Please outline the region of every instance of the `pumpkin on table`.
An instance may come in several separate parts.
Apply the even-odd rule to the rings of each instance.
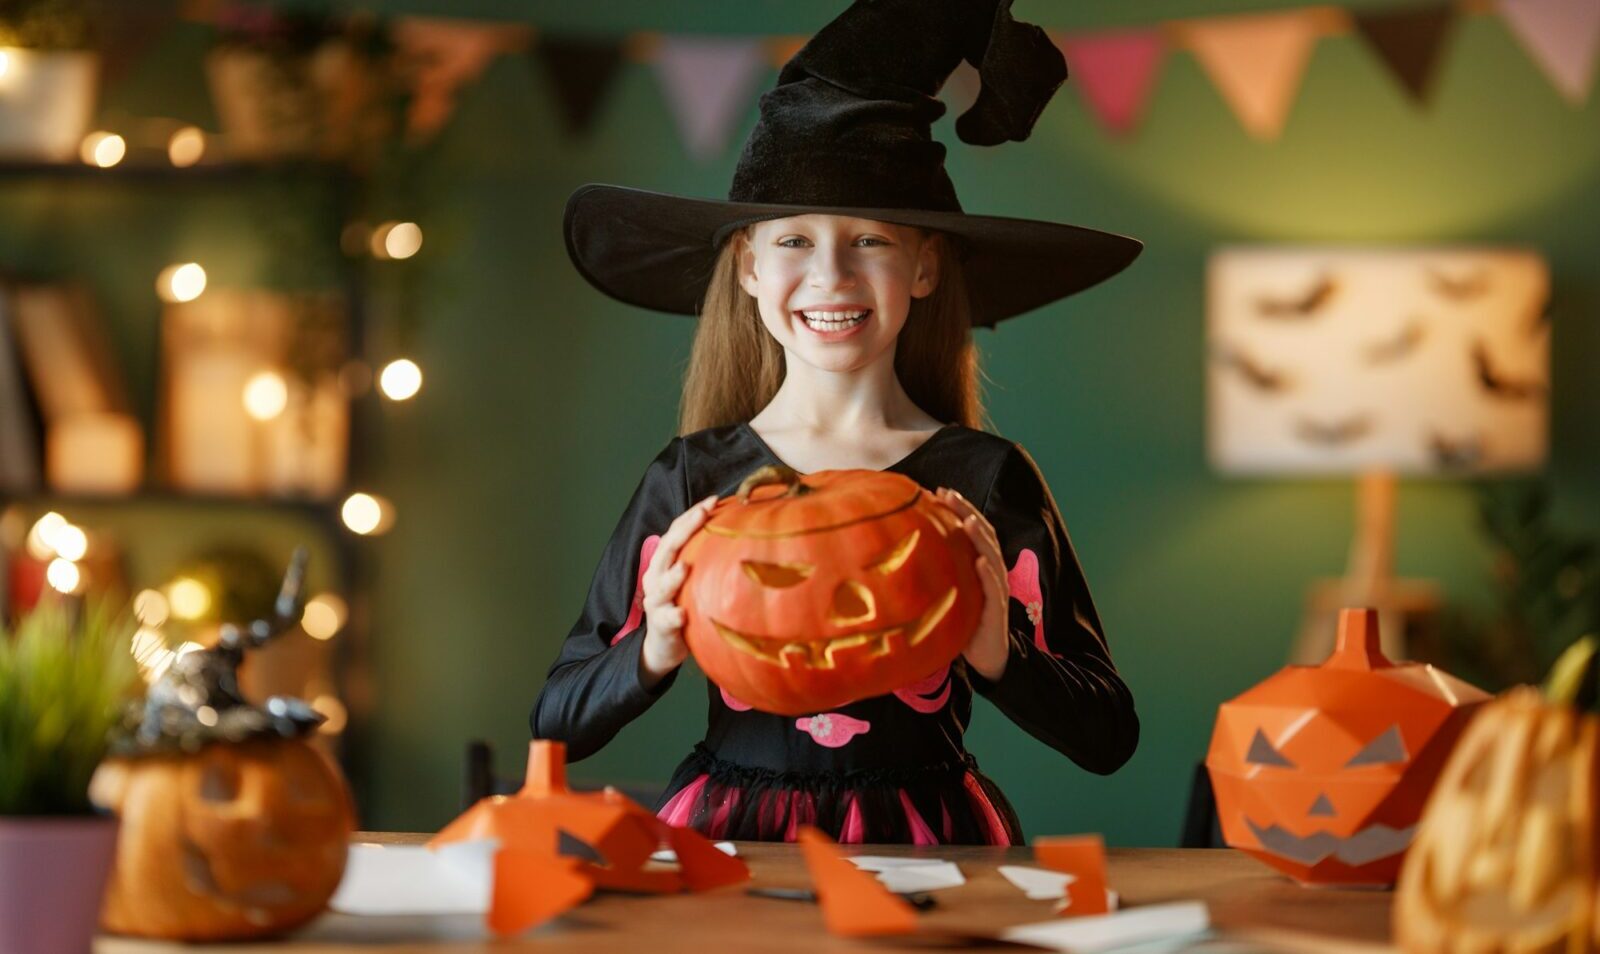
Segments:
[[[734,497],[721,500],[679,554],[689,571],[678,600],[685,614],[684,634],[691,652],[713,683],[757,710],[784,715],[814,713],[905,687],[951,662],[965,649],[976,629],[985,599],[975,567],[977,552],[953,511],[906,476],[880,471],[825,471],[802,476],[786,468],[767,466],[749,476]]]
[[[1222,832],[1228,844],[1307,884],[1392,885],[1427,797],[1464,725],[1488,694],[1429,665],[1391,663],[1379,649],[1378,614],[1372,609],[1345,609],[1340,615],[1336,649],[1320,667],[1290,665],[1220,707],[1206,763],[1215,792]]]

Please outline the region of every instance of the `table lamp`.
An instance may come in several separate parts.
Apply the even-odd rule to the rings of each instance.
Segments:
[[[1383,617],[1384,652],[1392,658],[1407,658],[1407,638],[1438,609],[1438,588],[1428,581],[1396,579],[1393,570],[1396,475],[1447,477],[1536,471],[1546,458],[1549,329],[1545,314],[1549,275],[1541,256],[1526,249],[1471,247],[1272,246],[1223,248],[1211,255],[1207,276],[1208,454],[1215,471],[1236,476],[1354,476],[1358,482],[1354,534],[1344,575],[1313,582],[1290,661],[1310,664],[1322,661],[1332,648],[1337,609],[1346,606],[1374,606]]]

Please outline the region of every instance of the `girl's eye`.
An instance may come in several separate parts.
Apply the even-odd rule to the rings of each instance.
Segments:
[[[885,246],[889,244],[888,242],[880,238],[870,236],[866,236],[857,241],[861,243],[869,243],[872,245],[878,245]]]
[[[801,237],[795,236],[790,236],[779,240],[776,244],[781,247],[790,248],[796,248],[803,247],[803,245],[807,240]]]

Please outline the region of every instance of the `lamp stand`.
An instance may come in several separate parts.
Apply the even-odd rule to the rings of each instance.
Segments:
[[[1308,589],[1304,616],[1289,659],[1291,663],[1314,666],[1324,661],[1333,649],[1339,610],[1349,607],[1370,607],[1379,611],[1382,652],[1392,660],[1410,659],[1415,651],[1425,648],[1437,620],[1441,599],[1437,584],[1426,580],[1397,579],[1393,574],[1397,479],[1392,471],[1371,470],[1358,477],[1354,533],[1343,578],[1315,580]]]

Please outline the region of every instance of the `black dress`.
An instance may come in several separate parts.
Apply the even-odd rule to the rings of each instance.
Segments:
[[[1010,804],[962,745],[975,689],[1023,729],[1093,773],[1108,774],[1123,764],[1136,748],[1139,726],[1131,695],[1112,663],[1097,615],[1056,505],[1037,467],[1019,445],[979,430],[953,425],[944,427],[888,470],[907,475],[929,490],[952,487],[981,509],[998,533],[1010,581],[1010,658],[998,683],[971,671],[962,659],[899,691],[797,719],[758,712],[710,684],[707,734],[676,770],[656,809],[663,818],[721,839],[792,840],[799,824],[814,824],[842,842],[1022,844],[1022,828]],[[756,467],[781,461],[746,423],[676,437],[650,465],[603,554],[581,616],[565,642],[529,718],[534,737],[565,741],[571,761],[595,752],[672,685],[675,672],[650,691],[637,675],[644,632],[639,579],[658,538],[678,515],[712,493],[726,497]]]

